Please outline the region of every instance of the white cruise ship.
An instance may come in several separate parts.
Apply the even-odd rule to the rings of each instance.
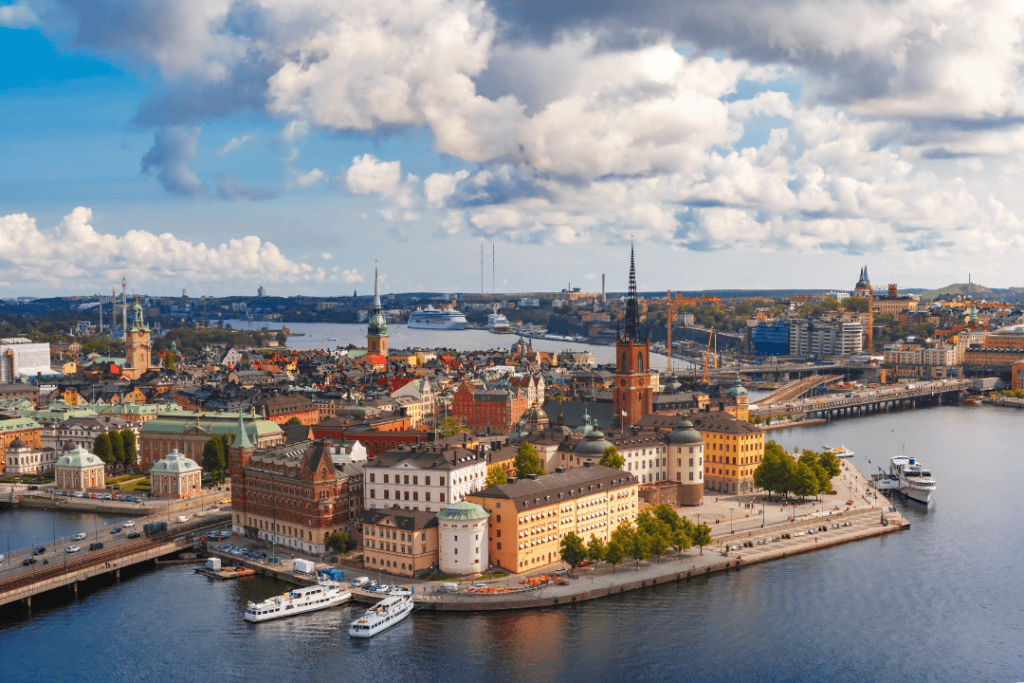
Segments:
[[[465,329],[467,322],[466,316],[454,308],[449,310],[436,309],[429,305],[425,308],[417,310],[410,315],[407,327],[413,329],[460,330]]]
[[[496,311],[488,315],[487,326],[491,332],[501,334],[507,334],[511,333],[511,327],[508,318],[495,310]]]
[[[890,466],[890,477],[898,482],[898,489],[902,495],[927,505],[930,503],[930,496],[937,486],[937,482],[931,477],[931,472],[925,469],[920,462],[905,455],[898,455],[892,458]]]
[[[258,603],[249,601],[244,615],[245,620],[254,623],[302,614],[328,608],[345,602],[351,598],[351,593],[342,589],[340,584],[321,578],[318,585],[298,589],[268,599]]]
[[[831,452],[839,458],[849,458],[854,456],[854,451],[845,447],[845,445],[836,447],[826,445],[822,448],[826,452]]]
[[[400,622],[412,612],[414,604],[411,594],[407,591],[393,591],[385,599],[366,610],[364,614],[350,624],[349,635],[356,638],[369,638]]]

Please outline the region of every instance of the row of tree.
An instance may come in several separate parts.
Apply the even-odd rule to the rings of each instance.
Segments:
[[[94,442],[93,451],[104,463],[128,466],[136,465],[137,454],[136,435],[130,430],[117,431],[113,430],[97,437]]]
[[[819,453],[805,449],[798,459],[794,459],[779,445],[772,440],[766,444],[762,461],[752,474],[756,486],[770,492],[788,496],[791,493],[803,497],[811,497],[831,490],[831,479],[840,474],[841,470],[838,458],[835,454],[827,451]]]
[[[620,524],[613,532],[607,544],[592,533],[586,545],[582,538],[572,531],[561,540],[560,558],[574,569],[585,560],[593,562],[604,561],[612,565],[613,569],[627,557],[633,558],[637,565],[652,555],[657,556],[660,564],[661,556],[672,549],[679,553],[695,545],[700,547],[702,555],[703,546],[711,544],[710,527],[705,524],[695,525],[685,517],[681,517],[670,505],[662,504],[639,514],[635,526],[627,523]]]
[[[215,481],[223,481],[223,474],[227,466],[227,453],[230,442],[230,435],[225,434],[215,437],[211,437],[204,446],[201,465],[204,470],[210,472]]]

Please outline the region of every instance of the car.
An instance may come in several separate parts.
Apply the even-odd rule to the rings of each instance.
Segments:
[[[129,521],[125,521],[122,525],[122,527],[126,528],[130,528],[135,526],[135,522],[132,520],[127,520]]]
[[[87,537],[87,533],[82,532],[75,534],[72,536],[73,540],[83,540]]]
[[[80,551],[80,547],[74,545],[70,545],[66,547],[66,553],[74,553]]]
[[[232,499],[228,498],[224,498],[220,500],[217,502],[220,504],[230,504]]]
[[[104,494],[103,493],[102,498],[105,500],[112,500],[112,494],[108,493]]]
[[[46,552],[46,548],[42,546],[35,548],[33,555],[41,555],[45,553]]]
[[[117,534],[122,532],[122,530],[120,527],[116,527],[112,529],[111,528],[110,534]]]
[[[141,534],[137,532],[132,532],[127,535],[127,538],[130,539],[138,538],[142,535]]]
[[[89,549],[90,551],[102,549],[105,545],[101,542],[94,542],[90,544]]]
[[[30,557],[23,560],[23,566],[33,565],[36,564],[37,560],[33,557]]]
[[[26,488],[31,491],[35,490],[39,490],[39,486],[37,485],[30,485]]]

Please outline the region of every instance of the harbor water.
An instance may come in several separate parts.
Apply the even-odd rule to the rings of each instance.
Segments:
[[[1024,593],[1021,589],[1024,519],[1019,509],[1022,468],[1017,446],[1022,414],[1015,410],[981,406],[931,408],[836,421],[832,424],[768,433],[788,449],[845,445],[857,452],[851,462],[868,475],[905,445],[906,454],[922,459],[940,483],[931,507],[897,500],[912,529],[726,573],[573,606],[525,612],[454,614],[419,611],[395,627],[367,641],[350,640],[345,629],[359,607],[347,605],[310,615],[253,625],[242,620],[245,603],[286,591],[289,585],[261,577],[218,582],[196,574],[190,564],[124,572],[121,579],[93,583],[75,599],[59,592],[34,599],[31,612],[19,604],[0,610],[0,654],[6,680],[131,681],[143,680],[308,681],[622,681],[882,681],[1024,681]],[[51,522],[3,511],[0,531],[44,534]],[[84,532],[95,523],[81,519]]]

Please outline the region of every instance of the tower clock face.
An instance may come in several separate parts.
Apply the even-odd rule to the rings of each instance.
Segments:
[[[625,380],[624,378],[620,380],[620,385],[624,387],[625,385],[626,387],[626,378]]]

